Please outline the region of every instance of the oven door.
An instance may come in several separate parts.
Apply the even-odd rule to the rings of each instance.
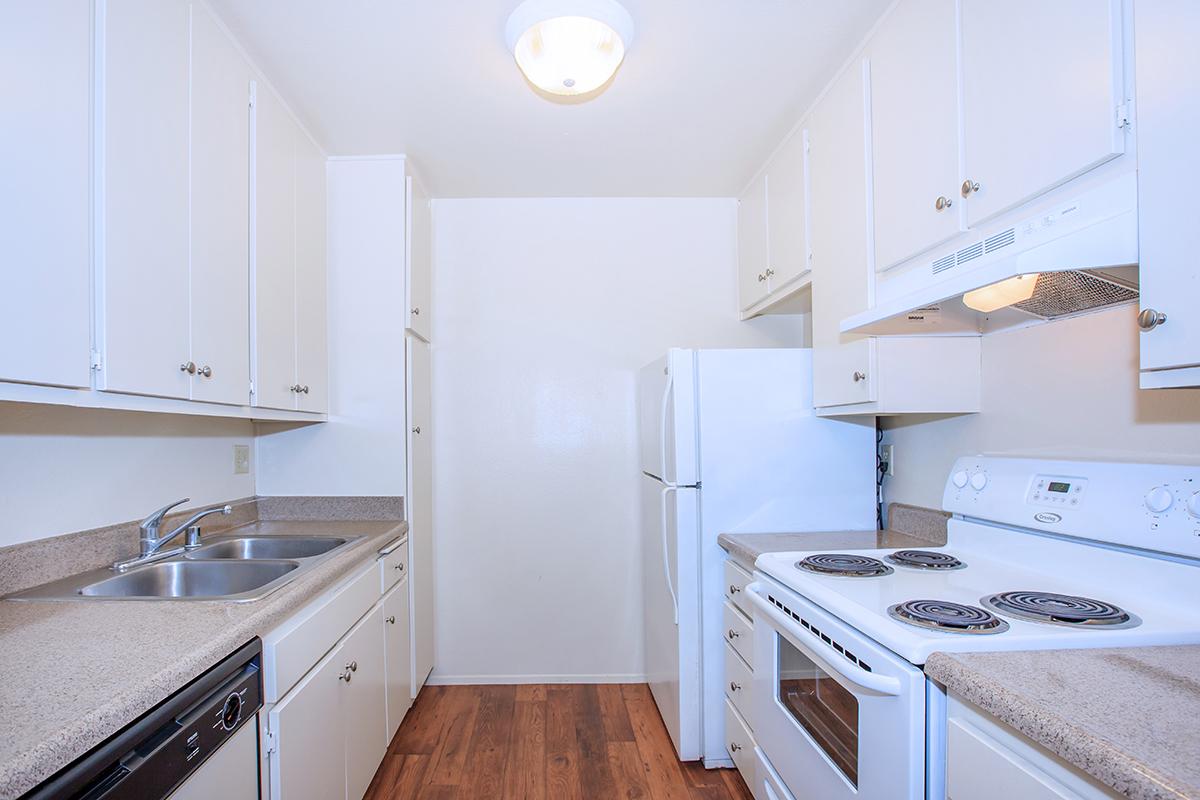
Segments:
[[[754,606],[754,662],[753,725],[760,748],[796,799],[921,800],[924,796],[925,719],[925,680],[921,671],[799,595],[759,573],[746,591]]]

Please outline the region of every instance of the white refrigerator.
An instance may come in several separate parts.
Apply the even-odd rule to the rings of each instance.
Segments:
[[[681,760],[703,759],[707,767],[731,766],[724,730],[723,551],[716,542],[720,533],[864,530],[876,527],[874,419],[843,420],[816,417],[813,407],[811,350],[806,349],[672,350],[663,358],[643,368],[638,379],[638,399],[642,512],[645,670],[651,690]]]

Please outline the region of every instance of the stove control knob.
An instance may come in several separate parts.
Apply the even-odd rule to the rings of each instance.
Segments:
[[[988,480],[986,473],[978,472],[971,476],[970,481],[972,488],[979,492],[986,487]]]
[[[1187,509],[1189,514],[1193,517],[1200,518],[1200,492],[1196,492],[1191,496],[1187,502]]]
[[[953,484],[958,488],[964,488],[968,482],[969,478],[968,474],[964,469],[953,473],[952,480]]]
[[[1151,512],[1157,514],[1165,512],[1170,509],[1173,503],[1173,498],[1172,494],[1168,488],[1164,486],[1159,486],[1150,490],[1145,496],[1144,500],[1146,508]]]

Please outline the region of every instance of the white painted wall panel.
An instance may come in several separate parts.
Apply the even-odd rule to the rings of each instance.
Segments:
[[[641,676],[641,595],[635,377],[638,369],[672,347],[793,346],[800,343],[802,319],[782,317],[739,323],[729,300],[737,294],[736,206],[730,199],[500,199],[437,201],[435,212],[434,522],[436,543],[436,681],[493,681],[614,679]]]

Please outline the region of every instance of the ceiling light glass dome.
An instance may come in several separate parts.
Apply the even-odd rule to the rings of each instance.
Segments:
[[[621,63],[633,39],[633,21],[627,11],[614,0],[527,0],[511,14],[506,27],[507,43],[522,71],[531,83],[545,92],[566,96],[586,94],[600,88],[609,81]]]

